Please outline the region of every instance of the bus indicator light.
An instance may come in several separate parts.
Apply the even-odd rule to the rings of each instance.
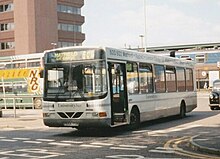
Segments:
[[[107,113],[105,112],[99,112],[99,117],[107,117]]]

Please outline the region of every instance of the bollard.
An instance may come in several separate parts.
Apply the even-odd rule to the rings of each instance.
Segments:
[[[13,98],[13,102],[14,114],[14,118],[16,118],[16,103],[15,98]]]
[[[0,119],[2,116],[2,109],[0,107]]]

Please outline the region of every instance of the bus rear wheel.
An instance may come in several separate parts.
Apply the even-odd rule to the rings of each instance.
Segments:
[[[130,115],[130,126],[129,124],[130,129],[133,129],[131,130],[136,129],[140,126],[140,114],[138,109],[137,108],[133,108]]]

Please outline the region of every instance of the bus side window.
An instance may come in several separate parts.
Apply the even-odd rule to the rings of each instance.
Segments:
[[[187,67],[186,72],[186,87],[187,91],[193,91],[194,87],[193,80],[193,73],[192,69],[188,69]]]
[[[166,91],[165,84],[165,73],[164,66],[162,65],[154,65],[155,69],[155,88],[157,93],[162,93]]]
[[[151,64],[140,63],[139,66],[139,70],[140,86],[140,90],[142,94],[147,93],[153,93],[153,75],[152,68]]]
[[[176,70],[177,80],[177,84],[178,92],[182,92],[186,91],[186,87],[185,76],[185,69],[180,67],[177,67]]]
[[[138,94],[139,92],[139,87],[138,72],[138,68],[137,63],[127,63],[126,68],[127,66],[127,88],[129,93],[132,94]]]
[[[176,92],[177,89],[176,84],[176,71],[175,67],[171,66],[166,66],[166,84],[167,92]]]

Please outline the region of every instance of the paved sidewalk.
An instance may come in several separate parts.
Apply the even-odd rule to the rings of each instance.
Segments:
[[[0,119],[0,130],[17,129],[32,129],[41,128],[45,128],[47,127],[43,124],[42,111],[43,110],[37,110],[29,109],[23,110],[25,109],[17,109],[16,112],[12,109],[3,110],[5,109],[2,110],[3,114],[2,117]]]
[[[213,131],[212,130],[212,134],[209,133],[201,134],[197,136],[191,138],[190,143],[191,148],[195,149],[193,150],[198,150],[198,151],[207,153],[212,154],[219,156],[220,156],[220,129],[218,128]]]

